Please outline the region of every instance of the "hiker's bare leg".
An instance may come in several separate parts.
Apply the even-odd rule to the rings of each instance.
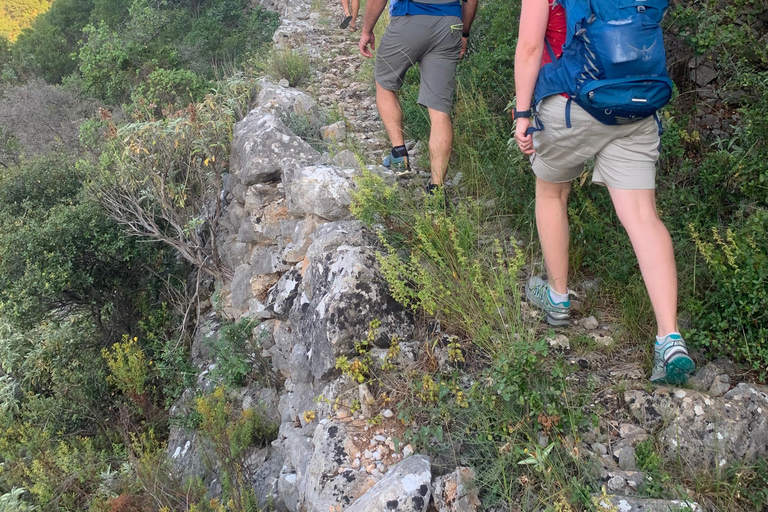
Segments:
[[[341,4],[343,8],[345,16],[349,16],[350,14],[350,0],[341,0]]]
[[[404,145],[404,138],[402,124],[402,110],[396,92],[386,90],[377,83],[376,86],[377,93],[376,98],[378,111],[389,137],[392,146],[399,146]]]
[[[442,184],[447,172],[449,160],[451,155],[453,138],[453,133],[450,115],[446,113],[430,108],[428,109],[431,123],[431,128],[429,141],[429,145],[431,168],[431,182],[438,185]]]
[[[551,288],[556,292],[562,294],[568,294],[568,287],[567,283],[569,260],[569,227],[567,213],[567,200],[571,186],[571,182],[559,183],[551,183],[537,177],[536,182],[536,196],[535,209],[537,228],[547,270],[548,282]]]
[[[630,190],[608,188],[617,214],[628,234],[635,252],[657,321],[658,335],[665,335],[677,330],[677,277],[673,246],[668,230],[658,217],[655,199],[655,190]]]
[[[352,20],[349,25],[350,29],[356,29],[356,20],[358,16],[360,4],[360,0],[351,0],[351,10],[350,15],[352,16]]]

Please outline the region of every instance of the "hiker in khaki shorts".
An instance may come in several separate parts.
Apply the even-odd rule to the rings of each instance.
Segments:
[[[618,217],[631,241],[657,322],[651,382],[675,384],[683,383],[696,368],[677,326],[677,275],[672,240],[656,209],[656,168],[660,147],[660,124],[657,116],[625,117],[614,124],[604,122],[581,106],[572,95],[558,91],[556,85],[570,86],[569,65],[578,57],[578,50],[562,51],[566,44],[570,20],[580,20],[578,8],[601,6],[604,14],[629,5],[629,17],[613,25],[606,23],[594,25],[617,31],[635,29],[632,21],[651,14],[664,0],[635,0],[638,4],[596,0],[580,3],[567,0],[523,0],[515,60],[516,120],[515,141],[522,152],[529,155],[536,180],[535,216],[548,279],[532,276],[526,287],[526,295],[529,301],[544,311],[549,325],[566,326],[571,324],[568,282],[569,264],[569,230],[567,202],[572,182],[582,174],[586,160],[594,159],[593,182],[607,187]],[[599,68],[588,58],[598,52],[597,45],[590,47],[590,28],[581,23],[579,27],[584,36],[586,66],[576,68],[576,78],[583,81],[599,72]],[[649,54],[656,43],[638,48],[625,44],[611,47],[618,60],[635,58],[639,61],[651,61]],[[631,92],[631,101],[641,105],[654,96],[639,90]],[[548,94],[534,106],[534,93],[541,94],[540,85]],[[598,114],[611,115],[615,110],[607,108]],[[662,70],[667,71],[660,44]],[[594,15],[585,19],[589,25],[596,19]]]
[[[428,108],[431,125],[429,144],[431,168],[431,179],[426,190],[431,193],[443,184],[452,148],[453,132],[450,115],[455,88],[455,73],[458,62],[465,54],[471,25],[477,8],[478,0],[424,0],[417,2],[406,0],[391,0],[390,11],[391,18],[376,55],[375,74],[378,110],[393,148],[383,161],[384,166],[411,171],[403,134],[402,112],[397,93],[401,87],[408,69],[418,62],[421,78],[418,103]],[[359,47],[363,56],[372,58],[375,46],[374,26],[386,6],[387,0],[368,0]]]

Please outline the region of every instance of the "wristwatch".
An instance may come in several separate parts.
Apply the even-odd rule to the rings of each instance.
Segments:
[[[524,118],[531,118],[532,116],[532,111],[533,110],[529,109],[525,111],[520,111],[514,110],[513,113],[513,119]]]
[[[470,34],[469,32],[462,32],[462,37],[465,38],[469,38]]]

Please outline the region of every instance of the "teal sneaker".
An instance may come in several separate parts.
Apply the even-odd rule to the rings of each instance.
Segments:
[[[390,151],[384,158],[383,161],[383,165],[388,168],[401,171],[405,173],[411,173],[411,168],[409,158],[408,156],[393,156]]]
[[[656,341],[654,346],[655,348],[653,372],[651,378],[651,382],[655,383],[680,384],[685,383],[689,375],[695,371],[695,363],[690,357],[684,340],[679,333],[671,333],[663,338],[662,342]]]
[[[528,280],[525,290],[527,299],[537,307],[546,313],[546,320],[549,325],[556,326],[568,326],[571,324],[570,319],[570,300],[556,304],[552,299],[549,292],[549,285],[539,277],[533,276]]]

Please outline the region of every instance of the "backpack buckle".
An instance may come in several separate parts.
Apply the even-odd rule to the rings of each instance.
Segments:
[[[637,6],[637,11],[640,13],[642,13],[646,12],[646,7],[641,5],[639,6]]]

